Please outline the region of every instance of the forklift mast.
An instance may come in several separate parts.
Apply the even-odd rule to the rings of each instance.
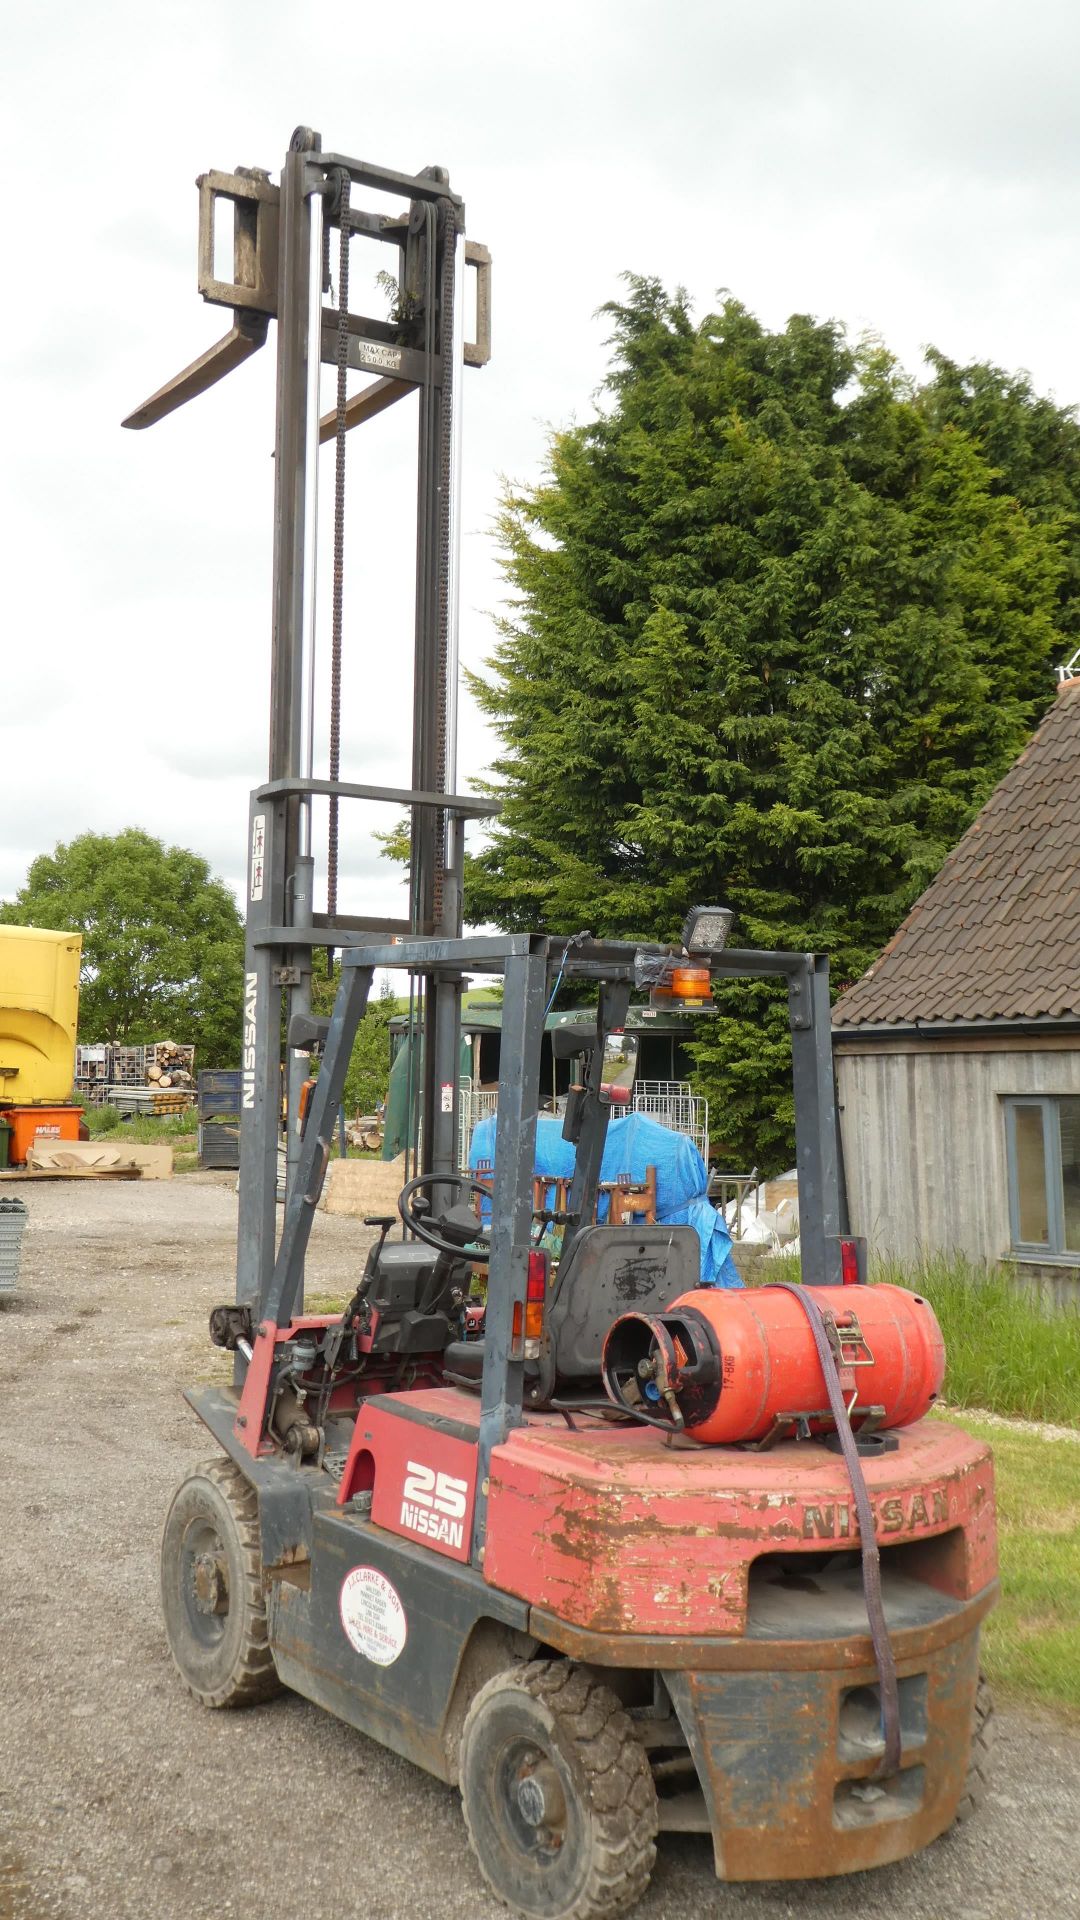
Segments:
[[[148,427],[220,379],[265,344],[270,318],[278,319],[271,709],[268,777],[250,796],[237,1303],[258,1323],[285,1327],[303,1308],[304,1260],[353,1042],[376,968],[403,968],[421,990],[423,1044],[418,1107],[419,1171],[451,1177],[458,1160],[458,1049],[463,973],[504,975],[503,1051],[493,1204],[483,1454],[520,1414],[520,1370],[509,1328],[525,1296],[540,1046],[545,1006],[555,974],[600,990],[583,1100],[565,1129],[577,1148],[563,1252],[592,1217],[610,1110],[600,1081],[605,1035],[622,1026],[645,951],[630,943],[539,935],[462,939],[464,823],[498,812],[497,801],[456,793],[457,575],[461,376],[490,357],[490,254],[464,237],[464,209],[442,167],[407,175],[321,149],[320,135],[303,126],[294,132],[278,186],[259,168],[200,176],[199,288],[206,300],[232,308],[231,332],[129,416],[126,426]],[[349,430],[416,392],[418,457],[412,779],[409,789],[350,783],[339,772],[346,446]],[[840,1279],[841,1190],[826,960],[813,955],[716,950],[700,955],[715,976],[769,976],[787,981],[791,1033],[804,1275],[820,1283]],[[411,816],[409,918],[402,921],[340,914],[337,909],[338,807],[342,799],[385,802]],[[313,762],[317,470],[321,442],[336,442],[329,777],[315,777]],[[359,237],[394,249],[390,320],[354,313],[349,304],[351,242]],[[313,953],[340,951],[340,986],[331,1020],[314,1020],[310,1009]],[[311,810],[315,795],[330,799],[326,911],[314,910]],[[215,218],[222,203],[233,212],[233,280],[216,278]],[[283,1052],[286,1071],[287,1161],[284,1223],[278,1236],[276,1206]],[[401,196],[408,210],[388,216],[354,205],[353,189]],[[476,270],[476,340],[463,339],[465,267]],[[315,1047],[324,1065],[304,1118],[300,1098]],[[336,368],[335,407],[321,414],[321,365]],[[646,970],[674,964],[682,949],[651,948]],[[354,368],[375,377],[350,395],[346,377]]]
[[[311,1019],[312,955],[355,945],[358,936],[459,938],[465,821],[497,812],[496,802],[456,793],[457,581],[461,374],[490,357],[490,255],[464,237],[464,208],[443,167],[430,166],[413,177],[322,149],[319,134],[302,126],[293,133],[278,185],[256,167],[200,176],[199,289],[206,301],[233,309],[231,332],[124,420],[127,427],[148,427],[232,371],[266,342],[270,318],[278,319],[270,733],[267,779],[252,793],[249,816],[237,1299],[257,1312],[268,1296],[275,1257],[277,1172],[282,1092],[283,1024],[286,1035],[287,1198],[296,1184],[300,1145],[301,1091],[327,1023]],[[416,572],[411,787],[402,789],[345,782],[340,773],[346,436],[350,430],[412,394],[417,394]],[[384,802],[411,815],[409,916],[401,921],[344,915],[337,910],[338,816],[342,798]],[[418,1126],[423,1171],[452,1172],[457,1162],[460,971],[420,969],[423,1043]],[[317,487],[320,443],[335,440],[334,536],[329,777],[316,779],[313,765]],[[378,243],[393,266],[391,316],[380,320],[349,309],[351,243],[358,238]],[[313,796],[329,797],[326,911],[314,910]],[[222,206],[233,210],[233,279],[216,277],[215,225]],[[408,205],[395,215],[366,210],[353,202],[354,189],[400,196]],[[465,268],[476,272],[476,340],[464,340]],[[335,407],[321,414],[320,375],[324,362],[336,368]],[[353,368],[375,377],[350,396],[346,382]]]

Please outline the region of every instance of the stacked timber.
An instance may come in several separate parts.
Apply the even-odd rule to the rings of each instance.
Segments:
[[[144,1048],[144,1070],[146,1082],[149,1086],[167,1090],[171,1088],[191,1088],[193,1084],[194,1047],[163,1041]]]
[[[108,1104],[114,1105],[121,1114],[139,1114],[155,1118],[189,1111],[194,1106],[196,1095],[190,1088],[132,1087],[116,1086],[108,1089]]]
[[[160,1113],[183,1110],[195,1100],[194,1046],[165,1041],[143,1045],[122,1045],[114,1043],[78,1047],[76,1055],[75,1097],[83,1106],[115,1104],[123,1110]],[[121,1092],[134,1096],[126,1106],[118,1096]],[[151,1092],[156,1096],[153,1105],[144,1097]],[[170,1097],[173,1104],[165,1104]]]

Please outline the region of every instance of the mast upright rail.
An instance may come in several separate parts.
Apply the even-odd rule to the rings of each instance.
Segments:
[[[461,371],[490,359],[490,253],[464,238],[464,204],[440,166],[408,174],[323,149],[318,133],[300,126],[292,136],[278,185],[258,167],[200,176],[199,290],[206,301],[233,309],[231,333],[126,418],[130,428],[152,425],[232,371],[265,343],[270,319],[278,320],[269,772],[250,802],[237,1299],[253,1305],[266,1294],[275,1259],[277,1167],[281,1106],[283,1001],[285,1030],[287,1193],[297,1180],[301,1091],[310,1074],[311,980],[314,951],[343,949],[365,932],[455,937],[460,934],[465,821],[497,812],[495,802],[453,794],[456,677],[457,492]],[[316,777],[313,764],[315,640],[316,502],[319,445],[333,437],[343,467],[345,434],[414,392],[417,396],[417,522],[411,788],[403,789]],[[408,919],[396,922],[317,911],[311,813],[313,796],[328,797],[331,806],[330,895],[336,897],[338,802],[358,798],[406,808],[410,815],[410,895]],[[443,971],[424,996],[423,1067],[417,1122],[425,1170],[455,1170],[458,1084],[456,1053],[462,981]],[[394,249],[397,291],[389,321],[324,303],[333,231],[346,255],[357,237]],[[458,306],[465,266],[477,273],[477,339],[466,342]],[[233,280],[215,273],[217,219],[231,208],[234,233]],[[408,207],[393,214],[363,209],[353,201],[353,189],[404,197]],[[323,417],[320,368],[339,366],[339,406]],[[346,366],[376,377],[341,403],[341,343]],[[335,665],[330,714],[333,758],[340,731],[340,676]],[[335,565],[340,568],[342,491],[339,487]],[[334,655],[341,656],[339,580]]]

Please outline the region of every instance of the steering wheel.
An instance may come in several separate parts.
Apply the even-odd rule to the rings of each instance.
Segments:
[[[413,1207],[412,1200],[426,1189],[437,1187],[452,1187],[459,1190],[463,1197],[475,1193],[490,1201],[490,1189],[478,1181],[456,1173],[428,1173],[417,1176],[404,1186],[398,1197],[398,1211],[405,1226],[423,1242],[438,1251],[459,1258],[467,1257],[475,1263],[486,1264],[490,1259],[490,1234],[478,1218],[476,1224],[476,1245],[469,1244],[467,1252],[463,1244],[442,1239]]]
[[[478,1193],[484,1201],[492,1198],[490,1186],[458,1173],[428,1173],[417,1176],[403,1187],[398,1198],[398,1211],[405,1226],[423,1242],[438,1251],[459,1258],[466,1258],[477,1264],[487,1264],[491,1258],[490,1232],[478,1217],[476,1224],[476,1243],[467,1246],[442,1238],[413,1207],[412,1200],[426,1189],[434,1187],[454,1187],[464,1196]],[[541,1208],[533,1211],[533,1219],[543,1226],[562,1217],[547,1209]]]

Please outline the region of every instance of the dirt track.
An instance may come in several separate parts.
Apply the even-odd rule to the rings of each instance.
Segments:
[[[236,1202],[228,1178],[189,1176],[155,1184],[11,1183],[32,1208],[18,1297],[0,1303],[4,1396],[1,1514],[5,1552],[0,1599],[0,1919],[161,1920],[246,1913],[263,1920],[404,1920],[486,1920],[502,1911],[481,1893],[454,1793],[294,1696],[244,1714],[207,1714],[183,1692],[165,1648],[156,1593],[159,1525],[172,1487],[189,1465],[213,1451],[180,1397],[180,1384],[209,1377],[221,1361],[204,1339],[208,1308],[230,1294]],[[1043,1714],[1002,1713],[997,1788],[982,1820],[906,1865],[851,1879],[791,1887],[718,1887],[704,1840],[668,1837],[640,1920],[706,1920],[706,1916],[860,1916],[860,1920],[1061,1920],[1080,1915],[1080,1733]],[[353,1221],[318,1218],[308,1286],[340,1296],[355,1277],[368,1234]]]

